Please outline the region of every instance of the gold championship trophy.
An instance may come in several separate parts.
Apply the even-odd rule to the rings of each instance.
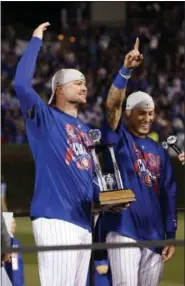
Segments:
[[[90,147],[90,151],[94,162],[96,176],[100,190],[99,197],[99,205],[97,206],[95,204],[95,211],[98,208],[103,210],[108,211],[115,207],[119,206],[120,207],[130,203],[136,200],[135,195],[132,190],[124,188],[120,173],[115,156],[114,149],[112,144],[100,145],[101,133],[99,129],[94,129],[89,131],[89,137],[94,144],[94,145]],[[114,172],[112,175],[111,173],[107,174],[103,174],[99,160],[98,153],[102,151],[107,149],[110,151],[111,158],[113,165]]]

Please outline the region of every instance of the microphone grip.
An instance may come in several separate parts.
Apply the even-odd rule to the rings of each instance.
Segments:
[[[170,146],[172,147],[172,148],[178,155],[182,153],[182,151],[174,144]]]

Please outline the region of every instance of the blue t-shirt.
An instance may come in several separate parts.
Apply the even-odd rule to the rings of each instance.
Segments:
[[[35,190],[31,205],[31,217],[34,218],[44,217],[64,220],[73,223],[89,230],[91,229],[91,203],[94,197],[92,181],[92,160],[88,148],[91,143],[88,134],[88,127],[77,118],[67,114],[54,107],[51,107],[44,103],[40,97],[32,87],[31,82],[35,67],[36,59],[42,43],[40,39],[33,37],[19,63],[17,68],[15,80],[15,88],[18,99],[19,99],[22,112],[26,121],[26,130],[29,143],[35,163],[36,174],[35,175]]]
[[[132,238],[136,240],[158,240],[168,238],[175,238],[176,228],[177,228],[176,205],[176,185],[170,160],[165,150],[157,143],[150,138],[142,139],[135,136],[130,133],[121,123],[115,133],[104,121],[102,129],[102,142],[108,144],[113,143],[117,161],[123,182],[124,188],[129,188],[135,193],[136,201],[132,203],[130,207],[120,213],[114,214],[110,213],[106,213],[103,218],[104,229],[107,232],[113,231]],[[107,154],[105,160],[108,172],[113,170],[113,169]]]
[[[24,276],[24,264],[23,257],[21,253],[13,253],[10,261],[6,262],[5,263],[5,268],[8,275],[11,281],[13,286],[23,286],[25,285]],[[20,247],[21,245],[19,241],[14,237],[11,238],[11,243],[12,247]]]

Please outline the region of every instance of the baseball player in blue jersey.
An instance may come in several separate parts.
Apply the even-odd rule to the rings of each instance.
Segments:
[[[86,103],[87,91],[85,77],[80,71],[71,69],[62,69],[55,74],[52,81],[52,95],[50,99],[50,103],[56,102],[55,106],[45,104],[32,86],[32,81],[38,54],[42,44],[43,33],[49,25],[49,23],[42,24],[34,31],[33,36],[26,49],[17,67],[15,81],[15,89],[26,123],[27,136],[35,163],[36,174],[35,181],[35,190],[31,205],[31,217],[33,224],[33,231],[35,239],[37,245],[55,245],[88,244],[92,242],[91,229],[91,206],[94,196],[92,181],[92,162],[91,157],[88,152],[88,147],[91,143],[88,134],[88,127],[81,122],[78,117],[78,112],[79,106]],[[41,252],[38,255],[39,272],[41,285],[46,286],[82,286],[86,284],[88,270],[91,252],[89,250]]]
[[[146,93],[138,91],[129,95],[126,102],[125,119],[125,124],[121,121],[122,109],[122,105],[125,97],[126,85],[128,80],[131,75],[131,70],[136,67],[142,62],[143,58],[139,51],[139,39],[137,39],[133,50],[126,55],[123,66],[116,77],[110,89],[105,103],[106,113],[106,121],[103,125],[102,130],[102,138],[105,143],[114,143],[116,156],[125,188],[129,188],[136,194],[136,201],[131,204],[130,208],[117,214],[107,213],[104,216],[104,227],[107,234],[106,241],[110,243],[143,241],[144,240],[152,240],[175,239],[177,225],[176,208],[176,184],[174,178],[170,160],[166,152],[161,145],[157,143],[148,137],[155,114],[155,105],[151,96]],[[163,268],[163,262],[169,260],[174,254],[175,248],[172,244],[163,248],[157,248],[153,247],[145,248],[132,248],[110,249],[108,253],[111,267],[113,286],[135,286],[139,285],[146,286],[158,286],[161,277]],[[109,168],[112,168],[108,162]]]

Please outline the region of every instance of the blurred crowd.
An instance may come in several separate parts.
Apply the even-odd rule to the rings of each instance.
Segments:
[[[184,122],[185,106],[184,97],[185,91],[184,68],[185,64],[184,59],[185,52],[184,43],[184,32],[185,26],[183,2],[171,2],[171,4],[166,6],[164,2],[146,4],[144,3],[130,2],[128,12],[128,20],[125,26],[111,27],[93,27],[89,25],[88,21],[84,21],[80,26],[65,28],[59,36],[54,31],[48,31],[45,36],[44,43],[37,62],[33,86],[46,103],[51,93],[51,79],[56,70],[63,68],[76,68],[81,70],[85,75],[87,80],[88,94],[88,102],[85,108],[80,112],[80,118],[86,123],[93,127],[99,128],[104,115],[103,110],[103,102],[114,78],[123,63],[125,54],[133,47],[136,37],[140,37],[140,50],[144,56],[144,62],[142,66],[133,72],[132,76],[128,84],[127,95],[134,91],[139,90],[144,91],[152,95],[156,103],[156,109],[157,115],[150,136],[157,141],[164,141],[168,135],[172,134],[177,135],[179,148],[184,149]],[[16,65],[28,42],[18,37],[15,30],[12,26],[3,27],[1,48],[2,58],[1,78],[2,94],[1,108],[2,116],[2,143],[27,143],[27,139],[25,131],[25,125],[13,87]],[[175,155],[172,151],[171,155]]]

